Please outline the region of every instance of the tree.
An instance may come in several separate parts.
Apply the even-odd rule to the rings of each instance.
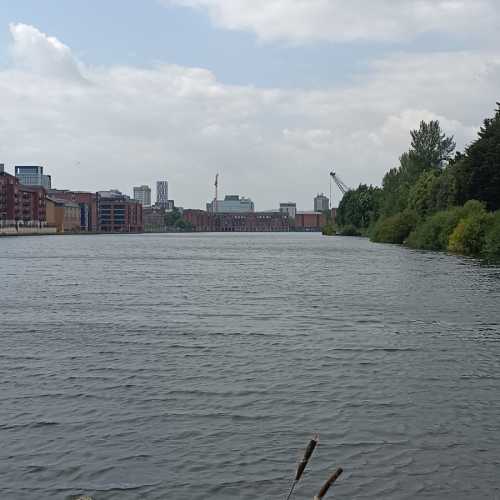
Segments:
[[[450,160],[452,154],[455,149],[456,145],[453,137],[447,137],[440,127],[439,121],[432,120],[428,123],[421,121],[419,129],[410,132],[412,140],[409,154],[411,158],[415,160],[426,168],[430,167],[435,168],[442,168],[446,162]]]
[[[500,209],[500,103],[497,103],[498,108],[493,118],[486,119],[480,130],[478,139],[470,146],[466,149],[466,158],[464,159],[459,172],[461,177],[462,197],[466,199],[476,199],[485,202],[488,209],[494,211]]]
[[[347,226],[351,225],[358,229],[367,229],[378,217],[380,209],[381,192],[380,188],[365,185],[361,185],[355,190],[348,191],[343,197],[339,205],[337,213],[337,221],[340,226]]]

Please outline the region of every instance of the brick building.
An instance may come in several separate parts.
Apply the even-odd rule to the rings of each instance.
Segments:
[[[21,185],[16,177],[4,172],[3,167],[0,171],[0,222],[4,227],[21,225],[35,227],[41,227],[45,225],[46,221],[46,192],[43,187],[35,186],[27,186]]]
[[[326,223],[326,217],[324,213],[316,212],[297,212],[295,219],[295,229],[298,231],[309,231],[311,232],[320,231]]]
[[[206,232],[288,232],[290,229],[290,223],[288,215],[280,212],[259,212],[237,213],[225,213],[215,214],[200,210],[185,210],[183,214],[184,219],[192,225],[195,231]]]
[[[132,233],[144,232],[143,213],[143,207],[141,203],[135,200],[131,200],[128,196],[124,195],[118,191],[113,190],[111,191],[102,191],[97,193],[98,231],[103,232]]]

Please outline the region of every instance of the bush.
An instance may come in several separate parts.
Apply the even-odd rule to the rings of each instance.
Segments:
[[[373,229],[371,237],[372,241],[387,243],[402,244],[415,227],[418,219],[416,212],[411,210],[405,210],[405,211],[389,217],[379,219]]]
[[[352,225],[343,226],[340,230],[339,234],[343,236],[361,236],[360,232],[355,226],[351,224]]]
[[[484,252],[486,241],[486,235],[489,230],[494,218],[492,214],[485,211],[483,206],[482,211],[477,211],[468,216],[460,221],[449,238],[448,250],[452,252],[470,256],[480,256]]]
[[[487,229],[486,234],[484,239],[483,256],[487,261],[496,262],[500,262],[500,211],[498,211],[493,215],[491,223]]]
[[[410,234],[406,243],[409,247],[418,249],[431,250],[447,250],[450,236],[462,218],[464,213],[464,207],[457,207],[444,211],[438,212],[418,225],[414,231]]]

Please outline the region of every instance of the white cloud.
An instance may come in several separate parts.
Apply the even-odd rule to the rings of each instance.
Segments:
[[[410,38],[419,34],[432,32],[474,34],[483,36],[487,33],[492,35],[497,31],[500,8],[496,0],[236,0],[159,0],[165,5],[178,5],[206,10],[217,25],[227,29],[252,31],[263,41],[282,40],[301,43],[317,40],[339,41],[368,40],[397,40]]]
[[[80,64],[74,57],[68,47],[55,38],[48,36],[32,26],[20,23],[16,24],[12,23],[10,26],[10,31],[13,41],[11,52],[16,65],[30,71],[46,75],[50,74],[54,77],[81,79]]]
[[[23,37],[14,26],[13,52],[17,55],[13,66],[0,72],[0,161],[11,167],[16,163],[32,162],[44,164],[57,187],[95,190],[116,187],[130,193],[133,184],[154,183],[158,178],[168,177],[174,198],[182,206],[201,207],[212,197],[213,176],[220,171],[222,193],[232,192],[252,196],[260,209],[275,208],[280,200],[296,200],[301,208],[311,208],[313,196],[319,191],[328,191],[330,170],[334,167],[348,184],[380,182],[385,171],[395,165],[398,157],[409,146],[409,129],[417,126],[421,119],[439,118],[448,133],[455,134],[460,147],[473,139],[476,128],[493,110],[500,86],[500,56],[496,53],[466,53],[423,55],[399,55],[375,63],[369,76],[348,88],[317,90],[264,89],[222,84],[209,70],[162,64],[149,70],[132,67],[89,67],[76,61],[68,47],[30,27],[23,28]],[[44,63],[39,65],[35,57],[43,55]]]

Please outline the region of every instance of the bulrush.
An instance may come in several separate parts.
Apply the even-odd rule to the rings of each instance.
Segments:
[[[295,478],[289,493],[287,499],[288,500],[290,499],[297,484],[300,480],[311,457],[319,441],[319,436],[315,435],[313,439],[311,439],[307,446],[305,450],[304,455],[298,466]]]
[[[338,468],[330,477],[325,483],[321,489],[318,495],[314,497],[314,500],[322,500],[325,496],[330,488],[335,482],[339,477],[342,474],[343,470],[342,468]]]

